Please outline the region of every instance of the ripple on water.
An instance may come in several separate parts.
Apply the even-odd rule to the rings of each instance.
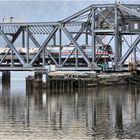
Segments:
[[[140,102],[140,98],[139,87],[129,87],[125,86],[115,87],[105,87],[85,89],[82,90],[80,89],[68,91],[60,90],[54,91],[37,89],[37,88],[30,90],[25,90],[25,85],[23,84],[20,89],[18,88],[13,89],[8,86],[2,86],[2,89],[0,95],[0,139],[12,139],[16,140],[23,139],[27,140],[30,139],[44,140],[49,139],[74,139],[72,140],[79,139],[79,140],[86,139],[136,139],[140,139]],[[19,81],[19,85],[22,85],[21,78]]]

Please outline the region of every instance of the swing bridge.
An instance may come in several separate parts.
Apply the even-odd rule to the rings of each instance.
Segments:
[[[94,4],[68,17],[63,20],[56,22],[41,22],[19,23],[0,23],[0,40],[6,42],[0,44],[7,44],[5,45],[0,45],[0,70],[8,70],[10,71],[15,70],[19,71],[26,70],[33,70],[38,69],[43,70],[49,65],[55,65],[57,70],[100,70],[102,65],[107,70],[114,69],[112,70],[118,71],[129,70],[128,66],[130,62],[135,66],[135,69],[140,70],[140,28],[140,4],[127,4],[115,3],[113,4]],[[63,52],[64,45],[69,51],[65,57],[63,56],[64,50]],[[114,55],[110,55],[107,51],[107,45],[111,46],[112,54]],[[98,46],[101,46],[102,50],[101,53],[97,56]],[[90,55],[84,51],[88,48],[90,48]],[[54,49],[57,48],[55,54],[51,52],[51,49]],[[112,63],[112,68],[107,66]]]

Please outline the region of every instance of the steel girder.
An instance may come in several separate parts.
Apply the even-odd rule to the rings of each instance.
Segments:
[[[92,41],[92,62],[94,65],[96,57],[95,55],[97,54],[95,54],[96,52],[96,48],[95,45],[96,47],[95,34],[95,8],[92,8],[91,15],[92,15],[91,20],[91,27]],[[96,66],[97,68],[97,63]],[[94,68],[95,68],[95,67],[94,66]]]
[[[89,67],[92,67],[92,65],[89,59],[85,54],[78,44],[67,30],[67,29],[60,24],[60,28],[62,29],[65,34],[69,39],[72,43],[76,49],[77,50],[78,50],[83,57],[84,59],[87,63]],[[95,66],[96,66],[95,62],[94,65]]]
[[[111,10],[109,10],[107,14],[104,16],[100,13],[98,13],[102,16],[103,20],[101,22],[100,20],[100,24],[99,22],[97,26],[99,26],[102,22],[107,21],[110,25],[110,23],[106,18],[113,12],[114,8],[111,8]]]
[[[62,67],[71,55],[75,50],[75,49],[73,50],[69,56],[65,60],[62,64],[58,64],[54,57],[51,54],[47,49],[46,46],[53,37],[57,31],[58,29],[59,28],[63,31],[70,40],[73,43],[71,44],[75,44],[76,48],[76,50],[80,50],[79,51],[85,60],[88,64],[89,66],[91,65],[89,60],[88,59],[88,58],[84,53],[83,51],[76,42],[76,40],[80,37],[81,33],[85,30],[85,27],[83,26],[80,31],[74,38],[74,39],[72,38],[70,34],[66,29],[67,28],[62,28],[60,24],[59,23],[59,27],[58,26],[55,27],[53,32],[51,32],[49,36],[48,36],[46,40],[41,47],[35,38],[34,38],[32,33],[30,31],[30,26],[23,27],[22,30],[18,30],[18,31],[14,36],[11,42],[10,41],[7,36],[6,36],[2,30],[0,31],[2,32],[0,32],[2,36],[6,41],[10,47],[10,48],[1,60],[1,64],[3,61],[9,53],[11,49],[11,58],[12,60],[10,61],[13,61],[13,53],[16,54],[17,57],[23,65],[25,67],[32,67],[34,63],[41,53],[41,51],[42,53],[44,48],[45,50],[50,57],[53,61],[57,67]],[[26,38],[26,49],[27,47],[26,61],[25,61],[16,49],[12,43],[14,43],[14,42],[17,38],[21,32],[22,31],[24,31],[25,30],[27,35]],[[39,51],[37,53],[29,63],[29,37],[32,40],[35,45],[35,46],[39,48]]]
[[[57,67],[58,65],[58,64],[49,51],[47,50],[46,45],[48,44],[52,37],[58,29],[58,27],[57,27],[53,30],[55,31],[51,34],[50,35],[46,40],[42,46],[41,46],[40,45],[31,33],[29,31],[29,36],[32,41],[37,48],[39,48],[43,47],[42,48],[40,51],[41,52],[38,52],[38,55],[37,53],[35,57],[34,55],[34,61],[33,59],[31,63],[30,61],[30,65],[34,65],[33,64],[38,57],[39,54],[40,54],[44,47],[45,51],[49,54],[47,55],[50,56],[50,57]]]
[[[140,34],[133,43],[132,45],[127,51],[121,59],[119,63],[118,62],[118,66],[121,66],[122,64],[128,57],[133,50],[133,49],[137,47],[137,46],[140,41]]]
[[[0,28],[0,33],[5,41],[6,41],[10,48],[15,54],[20,61],[23,65],[24,66],[25,66],[25,62],[23,58],[19,53],[11,42],[1,29]]]
[[[39,55],[49,42],[52,38],[58,29],[58,27],[57,25],[47,38],[42,45],[42,46],[39,47],[39,51],[38,51],[36,55],[35,53],[35,55],[29,64],[32,66],[35,61],[38,57]],[[49,53],[49,52],[48,51],[48,53]],[[50,56],[51,56],[51,55],[50,54]]]
[[[62,62],[61,60],[62,54],[61,56],[62,52],[62,31],[59,27],[59,66],[60,66]]]
[[[19,60],[23,66],[24,67],[32,67],[33,65],[33,64],[38,57],[41,52],[43,52],[43,48],[45,48],[45,50],[56,65],[57,67],[58,65],[58,64],[49,52],[46,47],[47,43],[51,40],[53,35],[54,35],[57,30],[58,26],[54,28],[54,29],[47,38],[44,42],[44,43],[41,47],[39,44],[36,39],[35,39],[30,31],[30,27],[28,26],[24,26],[26,27],[21,26],[18,30],[13,36],[12,40],[10,41],[6,35],[1,29],[0,32],[0,33],[4,39],[7,43],[8,45],[5,47],[10,47],[9,49],[1,59],[0,62],[1,65],[2,63],[10,52],[11,50],[11,66],[14,66],[12,65],[13,59],[13,55],[14,53]],[[27,48],[26,53],[27,51],[26,55],[26,59],[23,59],[23,56],[18,52],[16,48],[13,44],[19,36],[22,31],[23,31],[25,30],[27,34],[26,39],[26,50]],[[35,46],[39,48],[39,50],[32,60],[31,61],[30,63],[29,60],[29,54],[30,56],[29,51],[29,37],[32,40],[35,45]]]
[[[119,58],[120,60],[119,55],[119,45],[118,45],[120,40],[119,40],[118,36],[119,38],[119,28],[118,23],[119,25],[118,18],[118,11],[117,6],[114,8],[115,20],[114,24],[115,28],[114,26],[115,30],[114,28],[115,32],[114,30],[115,37],[114,35],[115,42],[114,40],[115,44],[114,48],[115,46],[115,65],[117,65]]]
[[[124,10],[126,12],[132,14],[130,15],[135,15],[135,16],[140,18],[140,13],[139,13],[134,9],[127,8],[127,7],[122,5],[118,3],[117,5],[119,9]]]
[[[63,23],[63,24],[73,20],[74,19],[83,14],[91,10],[92,9],[92,5],[80,11],[65,19],[60,22]]]
[[[122,35],[122,37],[128,46],[129,49],[131,46],[128,42],[126,38]],[[137,45],[136,48],[139,52],[140,54],[140,50]],[[136,56],[137,60],[139,60],[138,56],[137,58]],[[130,54],[129,53],[129,55],[130,55]]]
[[[29,27],[27,25],[26,30],[27,35],[26,38],[26,61],[28,67],[29,64]]]
[[[85,26],[82,26],[82,27],[79,31],[74,38],[75,41],[77,41],[79,37],[80,37],[82,33],[85,29]],[[75,47],[70,53],[68,56],[63,62],[60,66],[63,67],[64,65],[71,56],[75,50]],[[73,43],[71,42],[69,45],[71,45]]]
[[[140,19],[140,14],[137,10],[138,5],[125,5],[117,3],[115,4],[98,4],[92,5],[82,10],[63,20],[59,22],[46,22],[24,23],[0,23],[0,28],[1,26],[0,33],[1,35],[7,43],[9,48],[8,52],[1,58],[0,64],[3,62],[9,52],[11,51],[11,58],[15,54],[24,67],[33,67],[35,62],[42,52],[43,58],[42,56],[43,66],[45,65],[45,58],[47,54],[57,67],[64,67],[65,63],[66,63],[73,53],[75,51],[79,52],[84,60],[85,60],[89,67],[96,68],[98,60],[95,59],[96,53],[96,44],[107,45],[102,41],[102,37],[109,35],[112,35],[112,38],[107,42],[110,43],[113,39],[115,46],[114,52],[115,56],[115,60],[116,68],[122,65],[129,56],[132,51],[139,43],[140,37],[138,37],[135,41],[129,48],[126,53],[121,55],[122,52],[121,47],[122,47],[121,43],[123,35],[126,34],[131,35],[130,31],[124,31],[120,30],[125,23],[124,19],[126,15],[134,16]],[[17,51],[15,46],[13,44],[18,37],[21,31],[25,31],[27,35],[26,40],[26,45],[24,41],[22,46],[27,48],[27,53],[25,61],[21,54]],[[65,34],[68,39],[71,42],[66,45],[70,46],[72,44],[74,45],[74,49],[70,53],[63,61],[61,56],[62,51],[61,49],[63,44],[62,41],[62,34]],[[84,34],[86,34],[86,40],[84,44],[92,47],[92,62],[90,62],[89,57],[84,52],[77,40]],[[47,48],[48,43],[54,39],[54,46],[59,42],[59,60],[57,61],[51,54]],[[29,60],[29,47],[30,49],[29,39],[31,39],[34,44],[39,50],[34,56],[32,60]],[[43,44],[41,46],[34,36],[34,34],[42,35],[46,35],[47,37]],[[13,39],[10,41],[6,35],[13,35]],[[77,57],[75,63],[78,63],[78,52]],[[57,32],[60,31],[59,38]],[[89,37],[91,41],[89,44]],[[14,32],[10,31],[14,29]],[[138,32],[134,34],[139,34]],[[25,39],[23,35],[23,40]],[[101,38],[98,37],[101,36]]]
[[[17,32],[13,35],[11,42],[13,44],[16,40],[22,31],[23,27],[20,27]],[[9,53],[11,49],[9,48],[9,49],[3,57],[1,58],[0,63],[1,64],[8,54]],[[7,44],[5,48],[9,47],[9,44],[8,46]]]

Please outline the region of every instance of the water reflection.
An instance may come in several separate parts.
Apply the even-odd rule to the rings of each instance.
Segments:
[[[103,139],[112,139],[117,138],[119,139],[140,138],[140,108],[140,88],[135,86],[130,87],[126,86],[112,87],[99,87],[87,89],[63,90],[44,90],[37,88],[29,89],[31,88],[27,88],[25,93],[23,89],[26,87],[21,87],[21,90],[14,91],[8,86],[2,85],[2,89],[0,95],[0,139],[9,139],[13,138],[18,139],[20,138],[25,139]]]

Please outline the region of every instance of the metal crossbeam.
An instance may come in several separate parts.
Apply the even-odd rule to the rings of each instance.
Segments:
[[[12,45],[14,43],[20,34],[22,30],[22,27],[20,27],[16,33],[14,35],[11,41]],[[10,51],[12,49],[9,48],[9,49],[6,53],[2,58],[0,62],[0,65],[2,63]],[[7,44],[5,48],[9,47],[9,44],[8,46]]]
[[[76,18],[81,15],[91,10],[92,9],[92,5],[78,12],[67,18],[61,21],[61,23],[65,23],[70,21],[74,19],[75,18]]]
[[[3,27],[8,25],[15,26],[25,26],[23,27],[30,26],[57,26],[60,24],[57,22],[27,22],[23,23],[0,23],[0,26]]]
[[[138,13],[138,12],[126,7],[127,6],[124,6],[118,3],[117,6],[118,4],[118,8],[120,8],[120,9],[125,11],[126,12],[132,14],[130,15],[135,15],[135,16],[140,18],[140,13]]]
[[[140,35],[139,35],[132,45],[127,51],[121,59],[119,63],[118,62],[118,66],[121,66],[122,64],[128,57],[134,48],[136,48],[136,47],[140,41]]]
[[[70,53],[68,56],[61,65],[62,68],[64,65],[71,56],[75,50],[75,47]]]
[[[38,48],[42,47],[40,45],[31,33],[29,31],[29,36],[32,41],[37,48]],[[45,46],[46,53],[47,51],[48,57],[49,55],[52,60],[56,65],[57,67],[58,65],[58,63],[56,61],[47,49]]]
[[[77,41],[79,37],[80,37],[82,33],[85,29],[85,26],[83,26],[79,31],[77,35],[76,33],[76,36],[74,38],[75,41]],[[71,56],[75,50],[75,47],[70,53],[68,56],[63,62],[61,66],[62,67],[67,61]],[[73,43],[71,42],[69,45],[71,45]]]
[[[50,34],[42,45],[42,47],[41,45],[37,53],[33,58],[30,63],[30,65],[34,65],[33,64],[38,57],[39,55],[42,51],[52,38],[58,29],[58,26],[56,26],[52,32]],[[49,52],[48,51],[48,53],[49,53]],[[51,55],[50,54],[50,56],[51,56]],[[57,64],[57,66],[58,66],[58,65]]]
[[[100,12],[100,14],[103,18],[103,20],[96,26],[98,27],[101,23],[105,21],[109,22],[109,24],[113,25],[107,20],[105,19],[111,14],[114,9],[112,8],[104,17]]]
[[[7,43],[11,49],[15,54],[20,61],[23,65],[24,67],[26,63],[25,62],[23,58],[19,53],[11,42],[1,29],[0,30],[0,34],[1,34],[3,38]]]
[[[99,15],[104,19],[96,26],[98,27],[101,23],[105,21],[110,25],[112,26],[111,22],[107,19],[107,16],[110,15],[110,14],[113,10],[109,12],[106,16],[102,15],[102,13],[97,11],[96,9],[96,11],[98,14]]]
[[[88,58],[82,50],[77,43],[69,33],[65,27],[63,27],[60,23],[60,28],[62,29],[65,34],[69,39],[75,47],[77,51],[78,50],[80,52],[84,59],[91,68],[92,66],[92,65]],[[94,67],[98,67],[97,66],[94,62]]]
[[[123,35],[122,37],[130,49],[131,46],[125,38]],[[136,48],[140,53],[140,51],[138,47],[137,45]],[[137,58],[138,60],[138,57]]]

